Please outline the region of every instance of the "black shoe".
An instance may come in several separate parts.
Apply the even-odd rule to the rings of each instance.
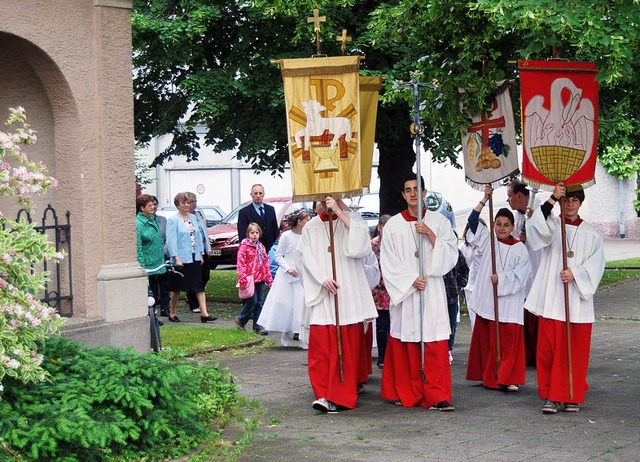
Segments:
[[[446,401],[442,401],[428,408],[432,410],[447,411],[453,411],[455,410],[454,406],[450,403]]]
[[[291,338],[295,341],[299,341],[300,339],[299,340],[299,335],[298,333],[294,333],[293,338]]]
[[[261,335],[265,336],[268,335],[268,331],[267,331],[263,328],[258,329],[254,330],[255,333]]]
[[[169,312],[163,309],[161,309],[160,316],[167,317],[169,316]]]
[[[164,322],[160,320],[157,321],[159,326],[163,326],[164,324]]]
[[[181,322],[181,321],[177,316],[177,315],[175,316],[169,316],[168,319],[170,322]]]
[[[211,322],[216,320],[218,318],[213,316],[212,316],[208,315],[210,316],[200,316],[201,323]]]

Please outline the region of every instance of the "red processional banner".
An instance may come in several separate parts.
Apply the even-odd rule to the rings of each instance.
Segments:
[[[597,152],[598,108],[598,85],[596,78],[598,70],[594,63],[580,62],[523,60],[519,62],[521,92],[523,139],[523,179],[533,186],[552,190],[556,183],[563,182],[567,185],[581,185],[585,188],[595,184],[595,171]]]

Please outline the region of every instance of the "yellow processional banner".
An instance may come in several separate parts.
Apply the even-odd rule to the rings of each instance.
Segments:
[[[360,91],[361,127],[361,178],[363,187],[368,188],[370,184],[371,178],[372,167],[378,104],[378,96],[382,81],[382,77],[378,76],[360,76],[360,83],[359,87]]]
[[[355,56],[280,60],[284,85],[293,194],[295,200],[323,199],[328,193],[338,197],[360,196],[364,185],[362,181],[362,140],[359,83],[359,57]],[[369,178],[372,164],[369,160]]]

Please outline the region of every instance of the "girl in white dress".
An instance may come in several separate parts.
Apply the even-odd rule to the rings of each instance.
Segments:
[[[268,331],[282,332],[281,341],[283,346],[288,346],[293,334],[299,334],[304,306],[304,293],[294,261],[294,255],[300,239],[303,227],[310,219],[309,213],[305,210],[300,210],[287,217],[287,223],[290,230],[283,233],[280,238],[275,258],[279,265],[274,281],[265,301],[258,323]],[[303,342],[299,342],[299,347],[306,349],[307,345]]]

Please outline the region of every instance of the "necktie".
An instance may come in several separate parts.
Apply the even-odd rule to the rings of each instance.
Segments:
[[[259,207],[259,212],[261,219],[265,220],[264,219],[265,215],[264,211],[264,207],[262,206]]]

